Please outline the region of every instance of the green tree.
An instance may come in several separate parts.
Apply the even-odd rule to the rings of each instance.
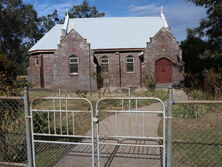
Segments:
[[[9,93],[11,90],[14,84],[14,80],[16,79],[16,72],[14,66],[14,65],[11,60],[2,54],[0,54],[0,68],[1,66],[0,71],[0,95],[9,94]]]
[[[84,2],[80,5],[73,6],[69,11],[69,16],[72,18],[82,18],[97,17],[102,17],[106,14],[104,12],[100,12],[98,11],[96,6],[90,6],[90,4],[86,1],[82,1]]]
[[[199,24],[199,26],[193,29],[188,29],[187,39],[181,42],[181,47],[183,51],[183,60],[185,63],[185,73],[189,73],[185,75],[185,85],[188,86],[188,85],[194,88],[201,88],[214,89],[214,87],[210,88],[206,85],[212,85],[213,81],[211,76],[217,76],[220,74],[222,65],[222,28],[221,30],[222,24],[222,0],[186,0],[193,3],[197,6],[203,6],[206,10],[206,17],[202,18]],[[218,83],[215,80],[214,83]]]
[[[28,4],[23,4],[22,0],[0,0],[0,21],[1,19],[0,26],[0,52],[2,53],[6,56],[12,61],[13,61],[16,69],[20,69],[24,62],[24,60],[27,56],[26,53],[27,49],[37,41],[38,33],[38,23],[37,12],[34,10],[32,5]]]
[[[200,21],[200,25],[195,29],[194,30],[201,36],[207,36],[209,40],[212,44],[216,44],[222,40],[222,28],[221,30],[222,24],[222,1],[220,0],[186,0],[192,2],[197,6],[201,6],[205,8],[207,16]]]
[[[198,27],[192,30],[195,34],[199,35],[199,37],[203,37],[207,38],[208,46],[200,57],[204,60],[206,61],[210,61],[211,65],[206,68],[213,68],[219,70],[222,65],[222,14],[222,1],[220,0],[186,0],[192,2],[197,6],[201,6],[205,8],[206,10],[206,17],[202,19],[201,20]]]
[[[181,49],[183,50],[182,55],[183,61],[185,64],[185,72],[190,74],[194,74],[202,72],[205,68],[208,62],[203,60],[200,55],[202,55],[204,52],[207,47],[208,49],[208,43],[200,38],[195,36],[188,30],[188,34],[186,40],[182,41],[180,45]]]
[[[39,24],[40,28],[39,26],[40,34],[41,36],[45,34],[47,32],[52,28],[53,28],[55,24],[59,24],[63,22],[62,21],[58,16],[57,10],[54,10],[52,14],[48,14],[47,16],[43,16],[39,18]]]

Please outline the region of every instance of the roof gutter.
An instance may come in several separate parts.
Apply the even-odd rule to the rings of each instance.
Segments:
[[[134,51],[140,51],[140,52],[144,50],[144,48],[114,48],[112,49],[93,49],[94,52],[119,52]]]
[[[143,48],[115,48],[113,49],[93,49],[91,50],[98,53],[99,52],[129,52],[127,51],[141,52],[145,49]],[[47,53],[53,53],[57,50],[55,49],[50,49],[48,50],[38,50],[28,51],[28,54],[32,55],[31,54]]]
[[[46,53],[53,53],[57,50],[55,49],[51,49],[47,50],[38,50],[28,51],[27,53],[31,55],[32,54]]]

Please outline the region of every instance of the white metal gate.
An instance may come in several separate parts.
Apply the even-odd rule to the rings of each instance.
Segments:
[[[137,166],[142,167],[165,167],[165,106],[162,100],[157,98],[147,97],[117,97],[113,98],[103,98],[97,101],[96,108],[96,116],[99,120],[97,126],[97,150],[98,154],[97,159],[99,167],[106,167],[110,166],[115,167],[133,167]]]
[[[94,114],[92,104],[89,100],[84,98],[64,97],[46,97],[33,100],[31,104],[30,116],[31,120],[33,167],[66,167],[70,166],[75,167],[133,167],[137,166],[142,167],[148,166],[157,167],[165,167],[165,106],[161,99],[149,97],[126,97],[104,98],[97,101],[96,106],[96,111]]]
[[[43,98],[39,98],[32,101],[31,106],[31,116],[32,146],[33,166],[39,167],[54,166],[58,167],[65,166],[63,167],[70,166],[78,167],[80,166],[85,167],[94,166],[94,148],[93,113],[93,108],[91,102],[87,99],[83,98],[59,97],[47,97]]]

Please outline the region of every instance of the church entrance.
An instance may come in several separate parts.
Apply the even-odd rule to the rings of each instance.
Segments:
[[[157,84],[166,83],[171,83],[172,69],[172,62],[169,60],[165,58],[162,58],[158,60],[155,63],[155,74],[156,82]]]

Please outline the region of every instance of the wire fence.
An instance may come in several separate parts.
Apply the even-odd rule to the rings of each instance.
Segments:
[[[173,150],[172,155],[172,167],[184,167],[186,166],[191,167],[222,167],[222,104],[211,104],[210,102],[205,104],[200,104],[200,102],[194,103],[190,103],[188,102],[184,104],[176,104],[173,106],[172,119],[172,146]]]
[[[24,103],[22,98],[18,97],[0,97],[0,150],[0,166],[7,165],[14,163],[22,165],[27,163],[27,153],[25,124],[25,120]]]

